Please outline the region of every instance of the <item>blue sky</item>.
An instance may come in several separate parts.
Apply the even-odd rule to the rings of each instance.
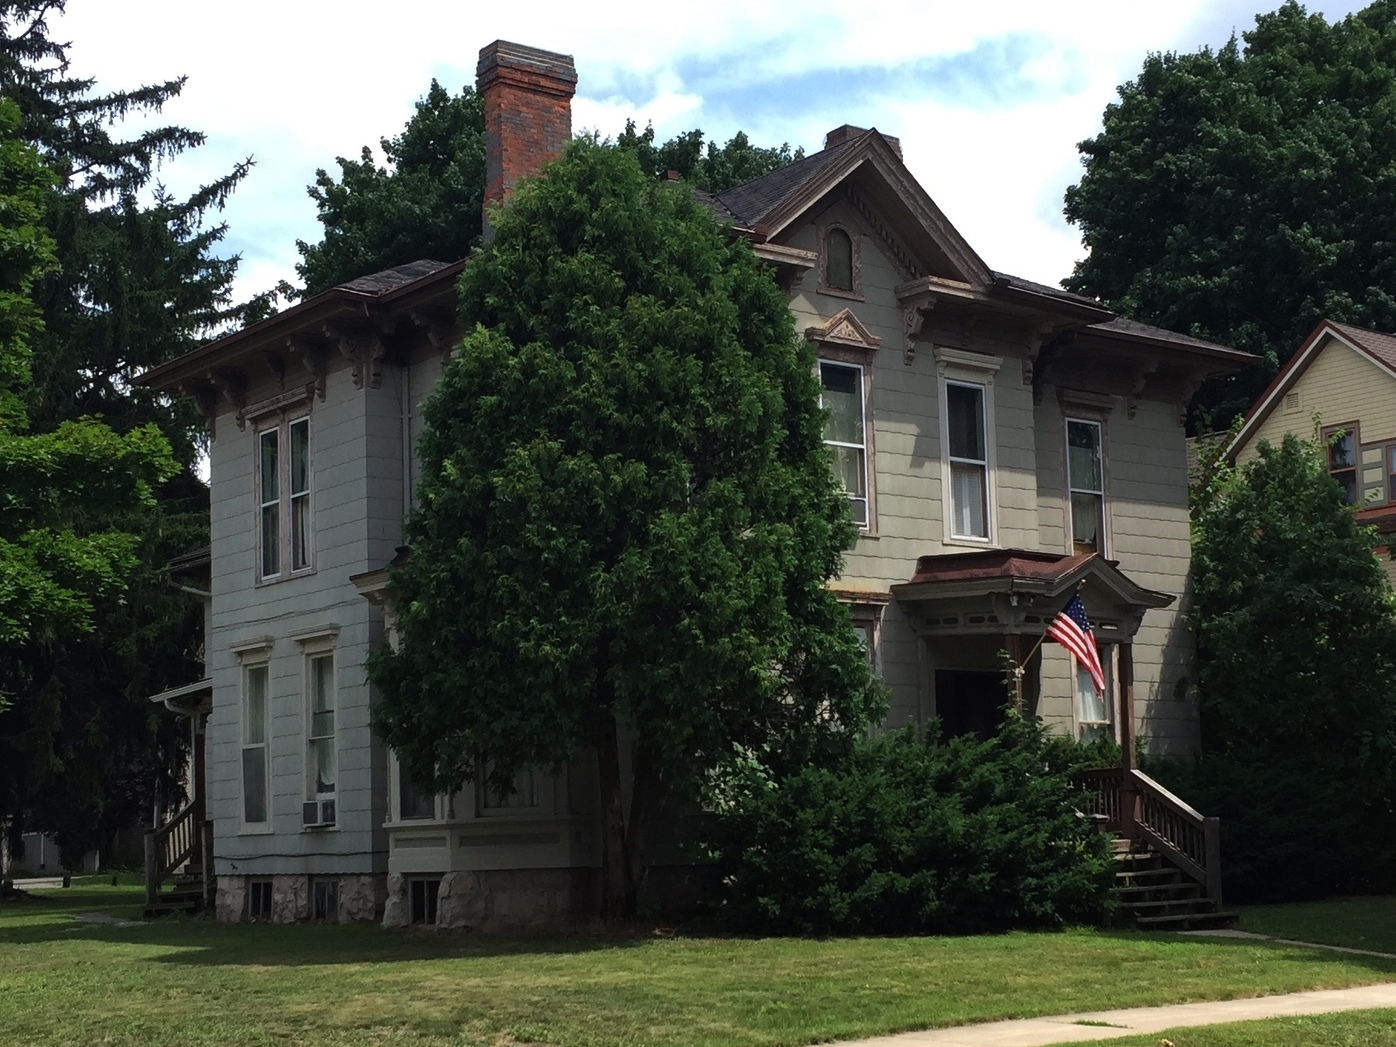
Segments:
[[[1061,218],[1062,192],[1080,175],[1075,143],[1098,132],[1102,110],[1150,51],[1190,51],[1220,44],[1253,24],[1257,0],[1076,0],[1009,0],[977,5],[930,0],[876,2],[716,0],[698,4],[542,0],[504,5],[457,0],[402,0],[390,6],[327,0],[243,0],[227,6],[176,0],[71,0],[54,33],[71,41],[72,71],[116,88],[187,74],[189,84],[164,117],[207,133],[208,145],[169,164],[160,175],[176,193],[218,176],[249,155],[258,165],[225,210],[228,250],[243,255],[238,291],[249,294],[295,276],[296,239],[318,240],[314,208],[304,191],[317,169],[399,130],[433,77],[454,90],[472,81],[478,50],[502,37],[575,55],[579,73],[573,127],[616,134],[628,118],[653,123],[661,139],[697,126],[721,141],[742,128],[757,142],[819,149],[824,132],[847,122],[900,136],[908,167],[991,267],[1045,282],[1058,282],[1081,254],[1078,235]],[[1361,5],[1322,2],[1305,6],[1333,19]]]

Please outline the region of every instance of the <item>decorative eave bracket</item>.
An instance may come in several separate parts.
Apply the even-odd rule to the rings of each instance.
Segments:
[[[370,328],[357,326],[351,328],[326,322],[322,327],[324,334],[352,366],[352,378],[356,389],[377,388],[381,385],[383,362],[386,355],[386,347],[381,333]]]

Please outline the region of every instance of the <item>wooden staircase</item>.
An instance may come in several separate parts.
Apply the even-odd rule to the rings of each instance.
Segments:
[[[145,831],[145,899],[143,912],[146,918],[179,913],[193,914],[212,906],[214,880],[212,874],[212,822],[205,819],[202,803],[191,802],[162,827]]]
[[[1116,837],[1113,842],[1117,870],[1112,894],[1118,904],[1118,918],[1141,929],[1150,930],[1189,930],[1233,927],[1238,917],[1236,913],[1222,910],[1218,901],[1207,896],[1203,885],[1166,861],[1161,853],[1148,845]]]
[[[1222,905],[1219,818],[1204,816],[1135,767],[1088,770],[1075,779],[1083,794],[1083,812],[1096,820],[1102,830],[1114,834],[1114,854],[1118,864],[1113,892],[1121,917],[1143,930],[1192,930],[1234,926],[1238,914],[1226,911]]]

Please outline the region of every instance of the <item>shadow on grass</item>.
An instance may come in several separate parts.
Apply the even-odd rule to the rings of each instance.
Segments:
[[[594,930],[531,936],[485,936],[459,932],[417,930],[386,931],[375,924],[329,925],[294,924],[224,925],[205,917],[169,917],[147,921],[135,927],[83,922],[75,918],[79,913],[94,912],[128,918],[139,914],[140,893],[110,888],[91,890],[74,888],[0,906],[0,954],[9,946],[81,941],[163,948],[169,951],[148,957],[151,962],[195,966],[304,966],[390,963],[452,959],[574,955],[640,948],[660,938],[648,929],[635,928],[610,933]],[[1184,937],[1167,933],[1114,930],[1097,932],[1102,943],[1151,942],[1216,953],[1264,949],[1291,956],[1297,962],[1361,968],[1396,980],[1396,961],[1252,939]],[[678,936],[685,940],[753,941],[748,936],[715,934],[696,927]]]

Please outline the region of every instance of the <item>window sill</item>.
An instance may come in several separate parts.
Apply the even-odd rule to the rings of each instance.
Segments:
[[[965,536],[950,536],[945,538],[942,544],[980,549],[995,549],[999,548],[997,543],[988,538],[977,538]]]
[[[316,574],[318,569],[313,566],[301,570],[278,575],[258,578],[255,583],[256,587],[269,586]]]
[[[249,826],[245,825],[239,828],[237,835],[242,836],[260,836],[271,835],[275,831],[271,825],[253,825]]]
[[[847,289],[842,289],[826,286],[822,284],[817,287],[817,293],[827,296],[860,302],[865,302],[866,298],[864,294],[857,290]]]

